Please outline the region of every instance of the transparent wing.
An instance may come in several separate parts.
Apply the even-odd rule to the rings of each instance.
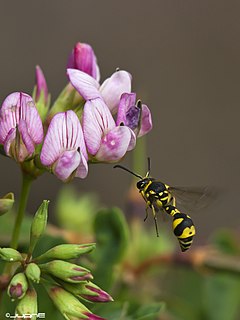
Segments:
[[[211,204],[216,197],[217,193],[217,192],[214,188],[206,187],[170,187],[169,190],[173,196],[176,200],[176,207],[180,209],[186,210],[186,214],[189,211],[196,211],[201,210],[205,208]]]

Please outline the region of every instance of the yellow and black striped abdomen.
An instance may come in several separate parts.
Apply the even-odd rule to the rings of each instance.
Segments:
[[[187,215],[183,213],[179,212],[178,212],[174,214],[173,219],[173,231],[176,237],[177,237],[182,251],[185,251],[190,248],[191,245],[193,240],[193,237],[196,233],[194,225],[192,219]]]

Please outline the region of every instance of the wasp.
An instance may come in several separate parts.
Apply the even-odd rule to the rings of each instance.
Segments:
[[[177,207],[176,201],[177,203],[176,196],[179,200],[179,202],[184,202],[186,199],[186,195],[190,196],[189,201],[194,201],[193,205],[197,205],[198,202],[205,197],[205,191],[199,188],[195,188],[190,189],[184,188],[175,188],[168,185],[150,176],[150,158],[148,158],[148,170],[145,176],[143,177],[133,172],[127,168],[123,166],[119,165],[115,165],[114,168],[119,168],[125,170],[139,179],[136,185],[139,191],[146,203],[146,215],[144,221],[148,218],[148,209],[151,209],[153,216],[155,224],[156,232],[157,236],[159,236],[156,212],[160,209],[165,212],[172,217],[172,226],[174,234],[177,238],[180,245],[181,250],[183,252],[189,249],[193,241],[193,237],[195,236],[196,232],[194,224],[191,218],[188,214],[181,212]]]

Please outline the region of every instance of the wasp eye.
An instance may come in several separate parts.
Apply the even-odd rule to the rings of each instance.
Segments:
[[[137,187],[138,189],[142,189],[144,185],[145,184],[141,181],[137,182]]]

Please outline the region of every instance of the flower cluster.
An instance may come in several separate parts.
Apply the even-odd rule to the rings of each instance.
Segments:
[[[39,284],[43,285],[53,302],[66,319],[73,320],[78,319],[101,320],[102,318],[92,313],[84,304],[84,302],[108,302],[113,300],[110,295],[92,282],[93,278],[90,270],[78,264],[71,262],[74,259],[78,259],[84,254],[91,252],[95,247],[95,243],[83,244],[64,244],[58,245],[50,249],[39,256],[33,257],[34,250],[37,243],[45,230],[47,221],[48,205],[49,201],[43,201],[42,205],[40,206],[35,215],[31,226],[29,251],[23,254],[16,250],[11,248],[0,248],[0,259],[8,262],[14,265],[15,273],[9,282],[7,291],[10,298],[17,301],[16,314],[20,315],[33,314],[38,314],[37,294],[33,284]]]
[[[3,147],[6,155],[13,158],[25,168],[31,175],[35,176],[46,170],[50,171],[63,181],[68,181],[74,177],[85,178],[88,173],[88,162],[103,162],[110,163],[120,161],[126,153],[135,147],[137,137],[143,136],[151,130],[152,126],[151,113],[147,106],[136,100],[136,94],[131,90],[132,77],[127,71],[119,70],[115,72],[100,85],[100,73],[96,57],[92,48],[89,44],[78,43],[71,52],[67,66],[67,74],[69,82],[51,108],[47,84],[44,75],[38,65],[36,69],[36,85],[32,96],[22,92],[14,92],[5,99],[0,110],[0,143]]]

